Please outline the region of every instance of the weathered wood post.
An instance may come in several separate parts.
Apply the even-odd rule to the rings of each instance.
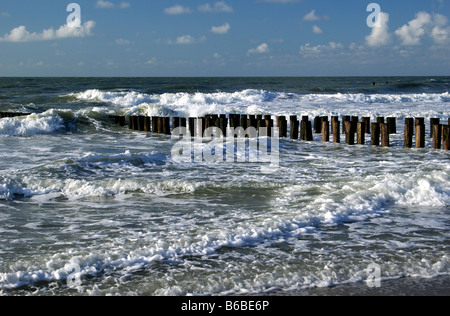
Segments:
[[[448,125],[442,125],[442,132],[443,150],[450,150],[450,124]]]
[[[381,123],[383,124],[378,124],[380,125],[381,141],[381,146],[384,147],[388,147],[390,146],[389,129],[389,124],[385,123]]]
[[[424,148],[425,146],[425,124],[420,124],[421,121],[422,123],[422,120],[416,120],[416,124],[418,122],[420,123],[415,125],[415,138],[416,148]]]
[[[333,116],[332,118],[331,129],[332,127],[333,141],[335,143],[340,143],[340,126],[339,117],[337,116]]]
[[[348,115],[344,116],[343,115],[342,120],[343,127],[342,132],[344,134],[346,134],[346,129],[345,122],[350,121],[351,117],[352,116],[346,116]]]
[[[313,137],[312,124],[310,120],[309,122],[308,116],[302,116],[302,119],[300,129],[300,139],[306,141],[313,141]]]
[[[277,125],[279,132],[280,138],[286,138],[287,136],[287,121],[285,116],[277,116]]]
[[[195,137],[195,118],[191,117],[188,118],[189,126],[189,134],[192,138]]]
[[[354,145],[355,143],[355,134],[353,131],[353,125],[352,121],[345,121],[346,142],[346,144],[350,145]]]
[[[365,126],[365,122],[358,122],[357,125],[357,144],[362,145],[366,144],[365,143],[365,133],[366,131]]]
[[[292,116],[290,116],[290,139],[295,139],[295,140],[299,138],[299,122],[296,115]]]
[[[359,123],[359,117],[357,116],[352,116],[351,118],[352,124],[352,128],[354,133],[356,134],[357,126],[358,121]]]
[[[322,120],[322,126],[321,131],[322,129],[322,142],[329,142],[330,140],[330,136],[329,138],[330,132],[330,128],[329,121],[327,120]]]
[[[224,141],[227,136],[228,119],[223,115],[221,115],[219,119],[219,127],[222,133],[224,139]]]
[[[139,118],[138,116],[134,116],[132,117],[133,121],[133,130],[139,130]]]
[[[395,134],[397,133],[396,126],[396,117],[389,117],[387,118],[388,130],[389,134]]]
[[[442,125],[440,124],[434,124],[433,127],[433,149],[441,149],[442,131]]]
[[[130,130],[133,130],[133,121],[131,116],[129,116],[128,119],[128,126]]]
[[[365,133],[367,134],[371,134],[371,118],[369,117],[363,117],[361,121],[365,123]]]
[[[268,137],[272,137],[273,124],[273,120],[271,115],[265,115],[264,117],[266,126],[267,128],[267,135]]]
[[[404,140],[404,147],[407,148],[412,148],[413,141],[414,127],[414,119],[412,118],[406,118],[405,121]]]
[[[149,132],[151,131],[151,118],[147,116],[145,116],[144,121],[144,131]]]
[[[440,119],[438,118],[430,118],[430,138],[433,138],[434,132],[434,125],[439,125],[440,123]]]
[[[138,116],[138,130],[141,131],[145,131],[145,126],[144,128],[145,122],[145,116]]]
[[[317,115],[314,119],[314,133],[318,134],[321,133],[322,123],[322,118],[318,116]]]
[[[257,118],[257,129],[259,137],[262,137],[267,136],[266,121],[266,120],[262,118],[262,116]]]
[[[378,123],[371,123],[371,145],[374,146],[379,146],[380,144],[380,124]]]
[[[165,117],[163,120],[163,134],[167,135],[171,135],[170,117]]]

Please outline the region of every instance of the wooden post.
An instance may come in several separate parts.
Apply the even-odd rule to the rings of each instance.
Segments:
[[[248,127],[254,127],[256,130],[257,126],[257,120],[255,115],[249,115],[248,123]]]
[[[226,117],[222,116],[220,116],[219,123],[219,127],[222,133],[224,140],[227,136],[227,131],[228,121]]]
[[[415,125],[424,125],[425,123],[425,119],[422,117],[418,117],[420,118],[415,118]]]
[[[322,133],[322,142],[329,142],[330,138],[329,136],[330,128],[328,120],[323,120],[322,123],[322,129],[321,127]]]
[[[191,117],[188,118],[189,126],[189,134],[191,137],[195,137],[195,118]]]
[[[380,124],[385,123],[385,118],[383,117],[377,117],[377,123],[378,123]]]
[[[134,116],[132,117],[133,121],[133,130],[139,130],[139,118],[138,116]]]
[[[386,123],[381,123],[383,124],[378,124],[380,125],[381,141],[381,146],[384,147],[388,147],[390,146],[389,131],[389,125]]]
[[[434,124],[433,127],[433,149],[441,149],[442,130],[442,125],[440,124]]]
[[[144,131],[149,132],[150,132],[151,128],[151,118],[147,116],[145,116],[144,121]]]
[[[345,121],[346,140],[346,144],[350,145],[354,145],[355,143],[355,135],[353,132],[353,125],[352,121]]]
[[[166,135],[171,135],[170,117],[165,117],[163,120],[163,133]]]
[[[314,133],[319,134],[317,133],[321,133],[322,124],[321,121],[322,123],[322,118],[320,117],[315,117],[314,120]]]
[[[450,150],[450,124],[448,125],[442,125],[442,132],[443,150]]]
[[[266,121],[261,117],[257,119],[257,127],[258,135],[261,137],[267,136]]]
[[[248,120],[247,115],[241,115],[240,121],[240,125],[244,130],[245,131],[247,129],[248,125]]]
[[[365,123],[365,133],[367,134],[371,134],[371,118],[369,117],[363,117],[361,121]]]
[[[141,131],[145,131],[145,126],[144,128],[145,122],[145,117],[143,116],[138,116],[138,130]]]
[[[267,135],[268,137],[272,137],[273,121],[272,116],[270,115],[265,115],[264,117],[266,126],[267,128]]]
[[[357,125],[357,144],[362,145],[366,144],[365,143],[365,130],[366,132],[365,126],[365,122],[358,122]]]
[[[352,124],[352,128],[354,133],[356,134],[357,126],[358,121],[359,123],[359,117],[357,116],[352,116],[351,118]]]
[[[395,134],[397,133],[396,128],[396,118],[394,117],[389,117],[387,118],[388,130],[389,134]]]
[[[416,148],[424,148],[425,146],[425,125],[423,124],[417,124],[419,125],[415,125],[415,138]]]
[[[406,118],[405,121],[404,141],[404,147],[407,148],[412,148],[413,141],[414,127],[414,119],[412,118]]]
[[[290,139],[295,139],[295,140],[299,138],[299,122],[297,118],[297,116],[290,116]]]
[[[380,144],[380,127],[379,123],[371,123],[371,145],[374,146],[379,146]]]
[[[352,116],[343,116],[342,119],[343,128],[342,133],[345,134],[346,134],[346,129],[345,122],[350,121],[351,117]]]
[[[287,136],[287,121],[285,116],[277,116],[277,125],[279,132],[280,139],[281,138],[286,138]]]
[[[434,125],[439,125],[440,123],[440,119],[438,118],[430,118],[430,138],[433,138],[434,134]]]
[[[312,125],[311,121],[307,120],[304,120],[305,117],[303,117],[301,123],[300,139],[306,141],[313,141]]]
[[[332,119],[332,126],[333,142],[336,143],[340,143],[340,126],[339,117],[335,116]]]

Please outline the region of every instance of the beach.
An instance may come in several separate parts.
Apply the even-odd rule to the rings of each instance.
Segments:
[[[450,161],[448,151],[432,149],[430,118],[439,118],[444,125],[450,116],[450,77],[334,77],[296,78],[0,78],[0,112],[31,113],[24,116],[0,118],[0,295],[171,296],[200,295],[222,296],[233,295],[327,296],[354,295],[448,295],[450,286],[449,230],[450,226]],[[240,152],[239,139],[232,137],[215,142],[134,130],[115,123],[113,116],[122,116],[128,121],[131,116],[195,118],[221,114],[228,118],[233,114],[252,115],[285,116],[288,122],[286,138],[246,139],[248,148]],[[389,135],[390,147],[371,146],[369,133],[363,145],[322,142],[322,135],[314,132],[312,141],[289,138],[289,116],[308,117],[311,123],[315,117],[370,117],[374,123],[378,117],[395,117],[397,132]],[[425,148],[403,148],[405,118],[420,118],[425,120]],[[365,282],[375,277],[381,279],[381,287],[369,288]],[[278,156],[265,155],[268,148],[278,151]]]

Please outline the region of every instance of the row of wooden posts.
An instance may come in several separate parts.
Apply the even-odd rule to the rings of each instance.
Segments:
[[[0,118],[16,117],[21,116],[26,116],[30,115],[30,113],[26,113],[12,112],[0,112]]]
[[[366,144],[366,134],[370,134],[371,145],[386,147],[390,147],[390,134],[397,134],[397,119],[393,117],[378,117],[376,123],[371,121],[371,117],[363,117],[360,121],[358,116],[342,116],[342,125],[338,116],[332,116],[330,129],[329,117],[314,117],[314,127],[308,116],[302,116],[300,121],[297,116],[290,116],[290,138],[308,141],[313,141],[313,133],[322,133],[322,142],[329,142],[332,134],[334,143],[341,143],[341,125],[342,132],[345,136],[345,143],[349,145]],[[190,135],[204,135],[205,130],[210,127],[217,127],[222,131],[226,131],[228,126],[232,128],[242,127],[244,131],[251,126],[263,136],[271,136],[274,125],[274,121],[271,115],[251,115],[231,114],[227,115],[208,115],[204,117],[196,118],[164,117],[130,116],[128,122],[129,129],[171,135],[171,131],[178,127],[189,128]],[[415,135],[415,148],[424,148],[426,140],[424,118],[405,118],[404,148],[413,148],[413,136]],[[433,139],[433,149],[450,150],[450,117],[447,125],[442,125],[439,118],[431,118],[430,123],[430,135]],[[280,138],[287,138],[288,126],[286,116],[276,116],[276,124]],[[126,126],[126,118],[122,116],[112,116],[116,124]],[[252,137],[257,135],[246,135]]]

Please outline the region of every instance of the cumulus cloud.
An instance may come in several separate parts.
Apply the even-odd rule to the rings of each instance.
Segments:
[[[432,20],[431,15],[425,12],[420,12],[416,14],[416,18],[408,23],[404,25],[395,31],[395,34],[402,40],[402,44],[406,46],[418,45],[423,36],[426,34],[426,27],[432,24]]]
[[[249,54],[260,54],[269,52],[269,47],[267,43],[263,43],[257,47],[248,51]]]
[[[46,29],[39,33],[34,32],[32,33],[27,30],[25,26],[20,26],[12,30],[9,34],[5,34],[4,37],[0,37],[0,42],[28,42],[45,41],[69,38],[85,37],[91,35],[96,23],[93,21],[88,21],[81,25],[81,27],[73,27],[66,24],[60,27],[56,30],[52,28]]]
[[[419,45],[424,37],[428,36],[437,44],[446,44],[450,43],[450,27],[447,26],[448,18],[440,14],[436,14],[432,15],[424,11],[417,13],[415,18],[395,31],[395,34],[399,37],[402,42],[402,45],[409,46]]]
[[[366,41],[367,45],[372,47],[383,46],[389,44],[391,40],[391,36],[389,32],[389,26],[388,28],[389,18],[389,14],[385,13],[386,12],[381,12],[379,17],[380,21],[380,26],[376,26],[372,28],[372,31],[370,35],[366,37]]]
[[[318,34],[323,34],[323,30],[319,27],[316,25],[314,25],[313,28],[313,33]]]
[[[304,45],[300,47],[300,54],[305,57],[309,57],[320,56],[325,53],[327,53],[344,49],[344,45],[341,43],[333,42],[329,42],[328,45],[320,45],[312,46],[309,42]]]
[[[229,23],[226,23],[221,26],[214,26],[211,28],[211,32],[217,34],[227,34],[231,27]]]
[[[164,12],[169,15],[173,15],[188,14],[192,13],[192,11],[191,9],[187,7],[183,7],[182,5],[176,5],[165,9]]]
[[[130,3],[126,2],[122,2],[119,4],[114,4],[113,2],[102,0],[98,0],[96,4],[97,9],[98,8],[105,9],[116,8],[125,9],[130,7],[131,5]]]
[[[189,35],[185,35],[177,37],[174,41],[172,40],[168,40],[168,44],[181,45],[187,45],[199,43],[206,41],[206,38],[204,37],[197,38],[192,36],[188,34]]]
[[[316,21],[320,20],[320,17],[315,14],[315,11],[317,10],[312,10],[310,13],[306,14],[303,18],[304,21]]]
[[[205,13],[221,13],[219,12],[231,13],[234,11],[232,7],[227,4],[223,1],[219,1],[212,5],[208,3],[201,5],[198,8],[199,11]]]

